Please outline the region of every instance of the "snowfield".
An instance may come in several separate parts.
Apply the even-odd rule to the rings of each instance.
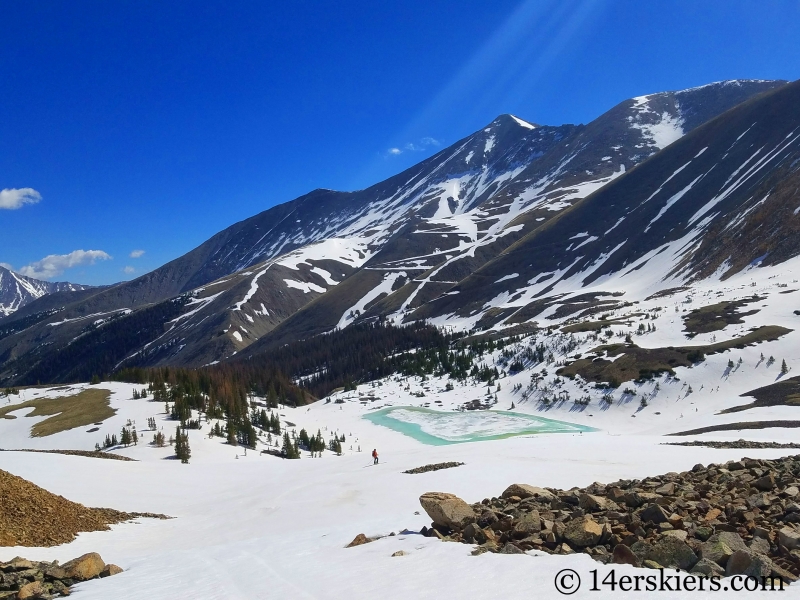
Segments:
[[[331,396],[307,407],[278,409],[282,427],[346,436],[343,455],[284,460],[255,451],[229,446],[220,438],[208,438],[209,423],[189,432],[192,457],[189,466],[170,459],[171,448],[152,448],[146,419],[154,417],[167,436],[176,430],[159,402],[131,399],[134,385],[106,382],[93,387],[109,389],[115,414],[90,434],[87,426],[42,438],[29,438],[30,426],[47,417],[26,417],[27,408],[13,413],[14,419],[0,419],[0,448],[89,449],[132,419],[140,435],[139,445],[112,451],[138,460],[127,462],[51,454],[0,452],[0,467],[78,503],[130,511],[166,513],[176,518],[166,521],[146,520],[113,526],[110,532],[83,533],[72,543],[52,548],[0,548],[0,561],[19,555],[38,560],[66,560],[92,550],[125,569],[121,575],[76,586],[79,599],[128,599],[359,598],[560,598],[553,581],[561,569],[572,568],[584,579],[574,598],[641,598],[637,592],[591,592],[590,571],[597,568],[600,580],[614,568],[617,576],[651,574],[622,565],[605,566],[582,554],[566,556],[484,554],[473,558],[469,545],[444,542],[414,534],[430,522],[418,503],[420,494],[430,491],[451,492],[470,502],[499,495],[511,482],[562,488],[689,470],[695,463],[718,463],[743,457],[771,458],[800,453],[794,450],[728,450],[663,445],[668,441],[715,440],[797,441],[797,429],[726,431],[677,438],[664,435],[727,422],[797,419],[798,407],[774,406],[721,415],[720,410],[753,401],[739,394],[780,380],[780,363],[785,358],[792,377],[800,365],[797,330],[775,341],[707,356],[704,362],[643,384],[623,382],[606,405],[600,398],[607,392],[581,381],[556,377],[559,345],[570,336],[554,330],[536,337],[555,353],[554,361],[536,364],[487,384],[451,382],[443,377],[391,377]],[[798,328],[800,296],[796,260],[777,268],[754,269],[726,281],[712,280],[666,297],[644,300],[649,289],[629,289],[625,298],[639,303],[608,312],[608,320],[634,313],[659,315],[652,319],[614,323],[610,329],[613,343],[629,332],[641,347],[693,345],[732,339],[762,324]],[[387,407],[422,407],[443,412],[443,421],[427,413],[422,423],[430,434],[454,438],[453,411],[469,400],[495,400],[493,409],[520,413],[595,428],[584,432],[512,435],[503,439],[432,445],[363,418]],[[694,308],[755,294],[765,298],[746,307],[760,311],[723,330],[686,339],[682,317]],[[22,390],[19,396],[0,398],[0,404],[78,393],[84,385]],[[403,474],[406,469],[444,461],[463,461],[465,466],[415,475]],[[589,332],[574,334],[570,355],[583,354],[600,343]],[[573,399],[589,395],[588,407],[565,401],[544,405],[541,397],[564,392]],[[344,548],[359,533],[383,538],[364,546]],[[481,358],[504,371],[500,350]],[[533,374],[541,375],[539,386],[522,398]],[[638,323],[654,324],[657,330],[637,336]],[[510,433],[499,419],[492,424],[492,434]],[[686,592],[660,592],[659,598],[686,598]],[[370,452],[376,447],[382,463],[373,467]],[[800,587],[793,585],[783,595],[800,597]],[[512,350],[522,350],[532,339],[523,337]],[[693,592],[690,597],[720,596],[710,592]],[[768,367],[760,354],[777,359]],[[408,555],[391,557],[399,549]]]

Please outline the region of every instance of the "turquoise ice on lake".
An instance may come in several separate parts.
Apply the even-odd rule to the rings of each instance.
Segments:
[[[389,407],[364,415],[364,418],[374,423],[402,433],[428,445],[443,445],[468,442],[500,439],[515,436],[538,434],[590,432],[597,429],[586,426],[520,413],[504,411],[459,411],[447,412],[415,407]]]

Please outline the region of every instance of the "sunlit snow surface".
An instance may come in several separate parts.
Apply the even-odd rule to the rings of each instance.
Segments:
[[[573,433],[587,431],[595,431],[593,428],[526,414],[503,411],[444,412],[414,407],[390,407],[366,414],[365,418],[378,425],[384,426],[409,436],[423,443],[431,445],[442,445],[466,442],[499,439],[520,435],[554,433]]]

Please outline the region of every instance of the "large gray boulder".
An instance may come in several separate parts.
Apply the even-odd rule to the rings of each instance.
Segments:
[[[469,524],[476,521],[476,516],[471,506],[460,498],[452,494],[439,492],[429,492],[420,496],[420,502],[422,507],[435,524],[448,529],[461,530]]]
[[[584,516],[573,520],[568,523],[564,532],[564,538],[568,541],[571,546],[580,547],[587,547],[597,545],[603,535],[604,531],[603,526],[598,523],[589,515]]]
[[[708,577],[715,576],[725,576],[725,570],[715,562],[706,558],[701,558],[690,571],[692,573],[704,575]]]
[[[612,562],[615,564],[628,564],[637,567],[641,567],[641,562],[629,547],[621,543],[615,546],[612,555]]]
[[[747,550],[745,543],[737,533],[731,532],[721,532],[711,536],[708,541],[702,544],[700,550],[701,557],[712,561],[723,567],[725,566],[730,556],[738,550]]]
[[[544,500],[551,500],[557,497],[547,489],[526,484],[511,484],[502,494],[502,498],[509,498],[513,496],[516,496],[522,499],[531,498],[540,498]]]
[[[666,567],[687,570],[691,568],[698,562],[698,558],[692,549],[683,541],[673,536],[664,535],[654,542],[646,558]]]
[[[668,521],[668,516],[662,508],[662,507],[654,503],[648,506],[639,513],[640,519],[644,522],[652,522],[656,524],[664,523]]]
[[[756,553],[750,550],[740,550],[735,551],[728,559],[726,566],[726,576],[739,575],[744,575],[754,577],[758,579],[770,575],[772,568],[772,562],[768,557]]]
[[[800,548],[800,532],[790,527],[785,527],[778,531],[779,544],[790,550]]]
[[[517,519],[513,520],[513,529],[514,537],[522,538],[541,532],[541,521],[539,512],[534,510],[523,514]]]
[[[614,502],[604,497],[585,493],[579,495],[579,507],[588,511],[616,510],[620,507]]]

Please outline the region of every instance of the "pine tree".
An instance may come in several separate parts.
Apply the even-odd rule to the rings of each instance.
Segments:
[[[782,361],[781,370],[781,374],[783,375],[787,374],[789,370],[786,362],[784,358]]]
[[[125,446],[126,448],[131,442],[131,436],[129,431],[127,428],[123,427],[121,431],[121,436],[120,440],[121,444]]]
[[[191,452],[189,444],[189,438],[188,433],[183,433],[183,440],[182,447],[183,455],[181,458],[181,462],[184,464],[188,464],[191,456]]]
[[[191,453],[189,446],[188,433],[182,433],[179,425],[176,427],[175,448],[176,457],[184,464],[188,464]]]
[[[303,427],[299,434],[299,440],[303,447],[309,449],[311,445],[310,442],[307,431]]]
[[[137,432],[135,428],[133,428],[132,431],[132,441],[134,445],[138,445],[138,436]]]
[[[297,451],[296,447],[292,442],[287,431],[283,436],[283,440],[282,453],[285,458],[290,459],[296,459],[300,458],[299,452]]]
[[[176,427],[175,444],[174,443],[175,450],[176,458],[181,459],[182,455],[182,451],[183,437],[180,430],[179,426]]]

